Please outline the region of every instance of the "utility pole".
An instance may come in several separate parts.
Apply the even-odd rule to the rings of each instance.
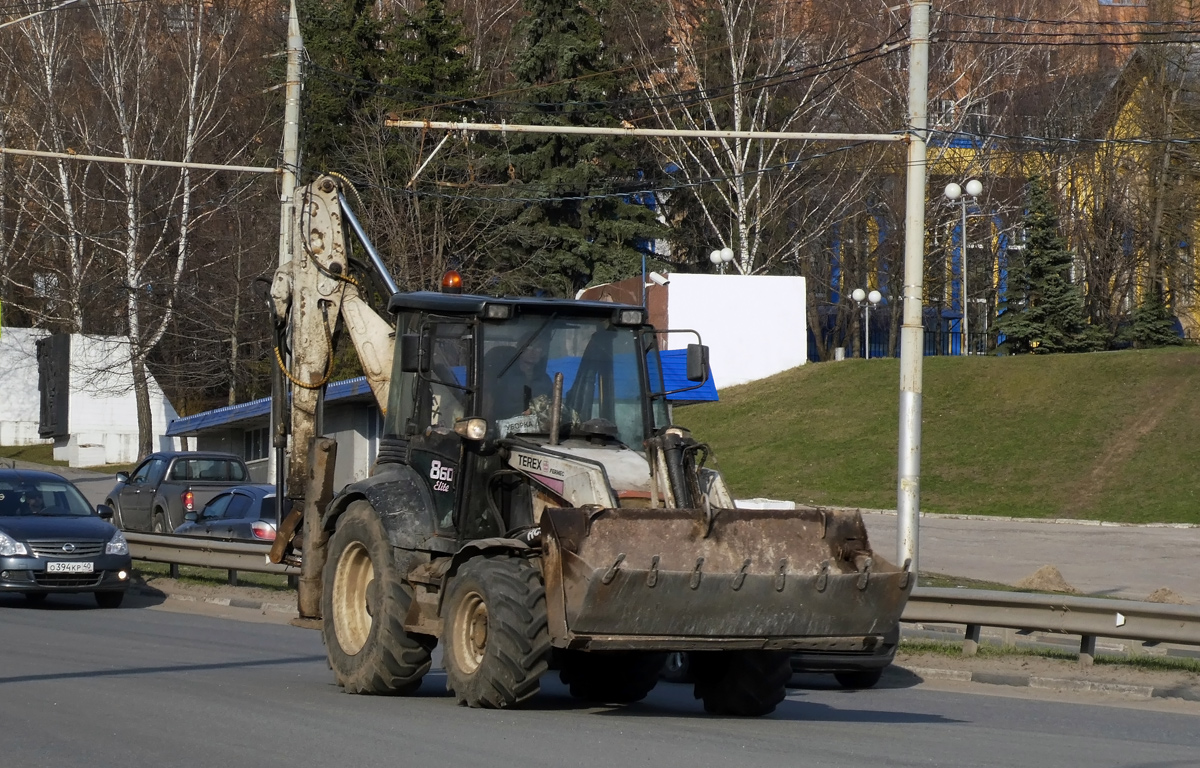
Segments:
[[[303,49],[295,0],[291,0],[288,25],[285,109],[283,132],[283,151],[281,175],[281,203],[278,265],[282,267],[291,261],[295,190],[299,158],[299,121],[301,86],[301,56]],[[272,365],[271,432],[271,458],[268,464],[268,482],[276,483],[276,522],[278,531],[282,522],[284,498],[284,481],[288,432],[283,404],[287,394],[284,376],[278,365]]]
[[[909,57],[909,127],[908,170],[906,188],[906,219],[900,377],[897,527],[898,561],[909,567],[914,583],[918,572],[922,398],[922,376],[924,337],[923,312],[923,284],[927,147],[927,116],[929,48],[930,0],[911,0],[911,13]]]

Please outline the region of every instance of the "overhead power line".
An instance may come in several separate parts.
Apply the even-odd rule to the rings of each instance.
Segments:
[[[135,165],[153,166],[248,173],[277,174],[282,172],[281,168],[258,166],[245,166],[189,162],[101,156],[33,150],[26,150],[0,146],[0,154],[81,161]]]
[[[56,6],[34,12],[22,17],[12,20],[6,22],[0,23],[0,29],[41,15],[53,11],[61,9],[80,1],[78,0],[66,0]]]

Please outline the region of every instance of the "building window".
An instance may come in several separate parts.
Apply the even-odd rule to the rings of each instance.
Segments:
[[[247,430],[244,434],[244,445],[243,456],[245,460],[250,461],[267,458],[269,450],[269,428],[265,427],[259,429]]]

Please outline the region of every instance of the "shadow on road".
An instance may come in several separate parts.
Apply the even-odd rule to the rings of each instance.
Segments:
[[[36,602],[20,593],[0,593],[0,610],[59,611],[102,610],[115,610],[99,608],[92,593],[50,593]],[[134,582],[126,593],[119,610],[148,608],[160,605],[166,600],[166,594],[149,588],[140,587]]]
[[[218,663],[169,665],[54,673],[5,677],[0,677],[0,684],[88,678],[119,677],[176,672],[186,673],[230,669],[242,669],[286,665],[303,663],[324,662],[326,656],[322,655],[301,655],[271,659],[235,661]]]

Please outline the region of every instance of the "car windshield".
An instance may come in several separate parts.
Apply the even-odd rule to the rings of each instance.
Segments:
[[[0,517],[10,517],[31,515],[50,516],[89,516],[93,514],[91,506],[79,491],[67,481],[44,480],[15,482],[6,479],[0,481]]]
[[[605,318],[559,318],[553,315],[524,315],[506,323],[485,325],[482,334],[483,347],[481,384],[483,416],[497,424],[500,435],[548,432],[554,374],[563,373],[563,403],[560,424],[573,431],[588,421],[603,420],[615,424],[618,440],[639,451],[646,436],[638,336],[634,328],[614,326]]]

